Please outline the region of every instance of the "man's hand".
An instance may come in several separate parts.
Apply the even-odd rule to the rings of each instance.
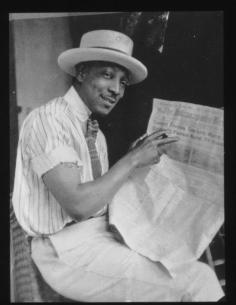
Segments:
[[[136,167],[141,167],[154,164],[159,162],[160,160],[160,156],[164,153],[167,148],[167,145],[177,141],[179,140],[179,138],[174,136],[170,136],[168,135],[168,131],[164,129],[163,129],[156,131],[149,135],[144,135],[135,141],[131,146],[128,153],[132,154],[133,158],[134,158],[136,163]]]
[[[134,148],[141,144],[148,136],[148,134],[146,133],[140,137],[131,144],[129,148],[129,151]],[[165,134],[163,129],[161,129],[157,131],[162,132],[164,133],[159,137],[162,138],[166,138],[168,137],[166,133]],[[157,132],[156,130],[154,133]]]

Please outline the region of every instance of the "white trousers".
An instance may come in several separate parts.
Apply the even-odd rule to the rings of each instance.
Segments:
[[[46,282],[56,291],[60,294],[75,301],[96,302],[117,302],[132,301],[143,302],[154,301],[158,302],[169,301],[217,301],[225,295],[214,272],[208,265],[197,261],[189,264],[180,270],[175,278],[172,278],[162,264],[157,262],[152,261],[116,241],[111,233],[106,230],[106,223],[105,216],[100,217],[94,218],[67,227],[58,233],[48,238],[37,237],[32,239],[32,257]]]

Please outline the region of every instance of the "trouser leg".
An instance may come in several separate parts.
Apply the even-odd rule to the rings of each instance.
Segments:
[[[177,274],[176,279],[178,283],[185,287],[185,291],[181,301],[197,301],[195,302],[218,301],[224,296],[224,292],[214,271],[207,264],[197,261],[189,264],[181,268]]]
[[[165,268],[159,263],[155,263],[114,240],[113,235],[105,231],[105,226],[102,219],[98,219],[78,225],[78,231],[74,232],[81,243],[71,250],[66,252],[59,258],[58,255],[49,239],[36,238],[32,242],[32,257],[46,281],[54,290],[68,298],[80,301],[98,301],[102,302],[111,301],[161,301],[177,301],[189,299],[192,301],[217,301],[223,296],[223,292],[214,272],[205,264],[198,262],[194,262],[184,268],[180,268],[175,279],[171,278]]]
[[[37,239],[32,241],[32,256],[35,262],[47,283],[56,291],[60,294],[68,298],[79,301],[106,302],[143,301],[180,301],[182,293],[175,287],[175,283],[160,264],[154,263],[143,257],[126,247],[116,242],[100,252],[95,249],[96,255],[88,265],[84,264],[79,267],[80,263],[73,265],[65,263],[58,258],[51,244],[49,239]]]

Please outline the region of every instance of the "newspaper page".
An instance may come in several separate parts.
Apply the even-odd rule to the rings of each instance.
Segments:
[[[170,144],[166,154],[163,154],[159,163],[152,166],[136,170],[133,174],[123,185],[114,197],[109,207],[109,222],[116,227],[127,245],[134,250],[154,261],[160,261],[173,277],[181,266],[199,258],[212,240],[224,222],[224,183],[223,174],[224,170],[223,119],[223,110],[205,106],[182,102],[154,99],[152,112],[147,129],[148,135],[159,128],[167,128],[172,135],[177,135],[180,141]]]

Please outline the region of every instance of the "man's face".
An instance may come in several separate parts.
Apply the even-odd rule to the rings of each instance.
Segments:
[[[124,95],[125,88],[128,83],[128,76],[126,71],[121,67],[117,65],[110,63],[101,63],[99,62],[86,68],[85,68],[83,72],[76,77],[80,81],[81,85],[79,89],[79,94],[89,109],[94,113],[104,116],[110,113],[110,112]]]

